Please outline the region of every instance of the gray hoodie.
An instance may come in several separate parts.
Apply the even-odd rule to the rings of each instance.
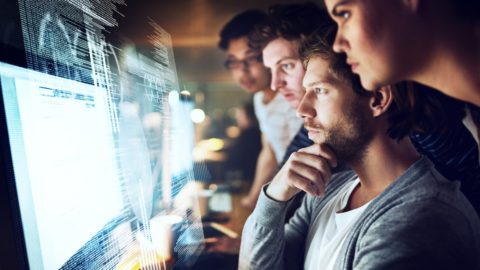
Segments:
[[[336,264],[337,269],[480,269],[480,221],[475,211],[459,189],[460,183],[448,181],[436,171],[433,165],[427,158],[423,157],[412,165],[409,169],[370,203],[348,235]],[[343,186],[357,177],[353,171],[336,173],[329,184],[324,197],[305,196],[302,205],[288,223],[284,224],[284,218],[289,202],[278,202],[265,195],[266,186],[262,191],[256,207],[246,223],[243,231],[239,262],[239,269],[303,269],[306,251],[315,232],[310,230],[315,217],[327,202],[332,199]]]

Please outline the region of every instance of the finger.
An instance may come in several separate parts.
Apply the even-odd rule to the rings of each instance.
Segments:
[[[291,164],[290,169],[295,171],[298,174],[314,182],[321,181],[325,184],[328,180],[332,174],[330,168],[325,160],[316,160],[316,162],[310,162],[314,164],[313,165],[302,162],[305,160],[300,161],[294,160]]]
[[[336,156],[334,152],[331,148],[331,147],[326,144],[322,143],[324,144],[314,144],[308,147],[298,150],[298,152],[304,153],[308,153],[314,155],[320,156],[326,159],[329,163],[331,167],[336,167],[338,163],[337,162]]]
[[[314,168],[304,164],[300,163],[294,162],[290,169],[295,172],[295,173],[312,182],[321,193],[326,189],[326,185],[329,181],[331,174],[330,168],[326,164],[326,162],[321,163],[321,167],[316,167]]]
[[[308,166],[320,171],[323,175],[325,179],[325,183],[327,183],[331,175],[330,163],[329,163],[327,159],[323,158],[323,157],[308,153],[302,152],[297,152],[292,154],[290,163],[292,167],[293,166],[300,163]]]
[[[289,184],[295,187],[308,193],[313,196],[318,196],[323,193],[321,193],[321,192],[313,182],[307,179],[302,176],[291,170],[289,170],[288,174]]]
[[[334,152],[331,148],[331,147],[326,144],[314,144],[310,146],[299,150],[298,152],[311,154],[313,155],[320,156],[324,158],[329,161],[329,162],[332,167],[336,167],[337,165],[337,161],[336,156]]]

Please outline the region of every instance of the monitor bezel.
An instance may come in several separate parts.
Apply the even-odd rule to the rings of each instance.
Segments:
[[[5,257],[0,260],[0,269],[29,269],[27,252],[26,247],[26,241],[24,234],[17,191],[10,145],[3,94],[0,94],[0,147],[1,151],[0,164],[0,195],[0,253]],[[3,93],[3,89],[0,83],[0,93]]]

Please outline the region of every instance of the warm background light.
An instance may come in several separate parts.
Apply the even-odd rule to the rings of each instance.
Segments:
[[[236,126],[230,126],[226,129],[226,133],[229,138],[237,138],[240,134],[240,128]]]
[[[190,115],[193,122],[197,124],[202,123],[205,119],[205,112],[203,110],[199,109],[196,109],[192,110]]]

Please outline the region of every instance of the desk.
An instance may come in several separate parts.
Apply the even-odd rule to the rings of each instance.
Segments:
[[[252,210],[247,208],[242,205],[241,201],[248,193],[250,187],[248,182],[238,180],[234,183],[232,183],[228,186],[221,184],[211,184],[208,189],[214,192],[209,202],[210,210],[214,210],[221,211],[225,211],[230,207],[226,205],[231,203],[231,210],[230,212],[223,212],[221,213],[213,212],[213,221],[217,216],[219,223],[220,223],[229,229],[240,235],[241,235],[245,221],[246,221]],[[225,194],[226,192],[231,199],[231,202],[228,200],[226,201],[221,199],[217,200],[211,199],[217,194]],[[203,220],[208,221],[212,216],[208,216]],[[227,221],[221,222],[222,218]],[[233,192],[229,190],[233,190],[238,192]],[[217,207],[220,206],[227,206],[225,207]]]
[[[209,238],[205,249],[191,270],[236,270],[238,267],[238,255],[240,246],[241,234],[245,222],[252,210],[244,208],[241,204],[241,200],[246,193],[237,193],[231,195],[232,199],[232,211],[228,214],[229,220],[220,224],[238,234],[238,238],[231,238],[226,236],[214,238]]]
[[[241,193],[243,194],[233,194],[232,197],[232,205],[233,211],[231,212],[229,221],[227,223],[223,224],[230,229],[241,235],[245,221],[251,213],[251,210],[246,208],[242,206],[241,201],[241,200],[246,194]]]
[[[185,270],[214,270],[219,269],[224,270],[237,269],[239,248],[240,246],[241,234],[245,222],[252,210],[242,207],[241,200],[245,195],[245,193],[235,193],[231,194],[232,211],[227,213],[222,213],[219,217],[224,217],[224,222],[216,222],[238,234],[238,238],[231,238],[226,236],[220,237],[213,237],[206,240],[206,247],[203,251],[195,264],[191,267],[178,267],[175,263],[175,259],[171,260],[165,261],[155,252],[149,252],[152,258],[152,265],[158,269],[172,269],[174,264],[176,269]],[[142,263],[141,258],[145,257],[145,245],[142,245],[141,241],[135,241],[131,246],[129,251],[123,257],[121,261],[116,268],[118,270],[135,270],[142,269]]]
[[[230,195],[232,211],[224,213],[216,213],[205,218],[203,220],[204,225],[208,228],[205,235],[207,243],[209,243],[211,249],[212,243],[220,242],[220,244],[224,246],[223,248],[217,245],[214,250],[218,252],[225,252],[231,254],[238,253],[242,231],[246,220],[251,213],[251,210],[242,206],[241,201],[245,194],[246,193],[235,193]],[[213,231],[220,230],[223,234],[214,234],[214,238],[210,232],[212,229],[208,227],[213,227]],[[218,235],[221,235],[225,237],[218,237]]]

